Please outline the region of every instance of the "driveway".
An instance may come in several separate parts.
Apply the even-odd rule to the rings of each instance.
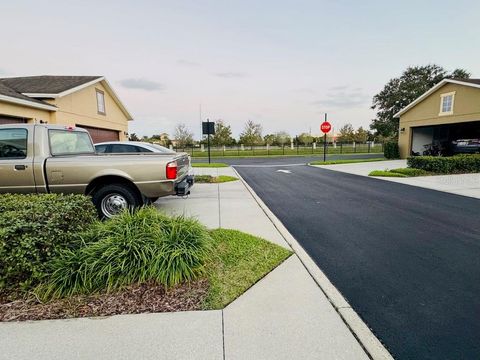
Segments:
[[[480,200],[382,180],[305,166],[287,167],[258,167],[243,166],[236,169],[295,237],[395,357],[401,359],[480,359],[480,297],[480,269],[478,263],[480,256],[480,224],[478,214]]]
[[[480,173],[464,174],[444,175],[426,176],[407,178],[378,177],[378,179],[431,189],[461,195],[477,198],[480,198]],[[322,165],[318,167],[326,169],[363,176],[367,176],[372,170],[381,170],[407,167],[406,160],[392,160],[388,161],[370,162],[349,164],[327,165]]]

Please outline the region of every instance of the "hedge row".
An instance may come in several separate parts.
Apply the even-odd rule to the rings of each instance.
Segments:
[[[480,172],[480,154],[463,154],[450,157],[419,156],[407,158],[408,167],[425,170],[425,171],[445,174],[466,173],[471,173]]]
[[[385,158],[390,159],[399,159],[400,157],[398,142],[394,141],[389,141],[384,144],[384,154]]]
[[[78,195],[62,195],[52,194],[34,195],[6,194],[0,196],[0,289],[13,288],[28,289],[37,282],[43,276],[45,269],[45,264],[62,250],[77,247],[80,240],[78,234],[95,221],[97,217],[95,209],[89,197]]]

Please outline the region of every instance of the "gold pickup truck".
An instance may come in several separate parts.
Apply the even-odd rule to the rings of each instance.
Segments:
[[[187,196],[194,181],[193,175],[189,175],[191,169],[189,156],[184,153],[172,153],[100,154],[96,153],[89,133],[85,129],[70,127],[46,125],[12,124],[14,125],[0,125],[0,193],[69,193],[90,195],[94,204],[102,218],[109,218],[126,208],[133,208],[154,201],[160,197],[171,195]]]

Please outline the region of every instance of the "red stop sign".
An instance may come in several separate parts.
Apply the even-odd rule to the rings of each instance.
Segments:
[[[331,128],[331,124],[328,122],[327,121],[323,122],[320,126],[320,130],[324,133],[326,133],[330,132]]]

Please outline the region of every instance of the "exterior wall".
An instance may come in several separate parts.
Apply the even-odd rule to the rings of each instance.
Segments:
[[[447,83],[435,92],[402,115],[401,114],[399,128],[405,130],[399,132],[399,145],[401,158],[405,158],[409,156],[412,145],[412,128],[419,126],[437,125],[475,121],[480,120],[480,88],[476,88],[457,84]],[[440,116],[440,94],[455,92],[453,110],[453,114]]]
[[[0,102],[0,115],[4,115],[24,118],[28,119],[27,123],[33,123],[38,122],[41,120],[51,122],[51,116],[52,112],[47,110],[37,109],[11,103],[5,102]]]
[[[57,112],[53,113],[51,121],[52,124],[76,125],[82,125],[119,131],[120,136],[120,140],[126,140],[128,131],[128,120],[114,100],[100,82],[88,87],[63,97],[54,99],[48,102],[58,107]],[[105,115],[99,114],[97,110],[96,89],[103,91],[105,99]]]

